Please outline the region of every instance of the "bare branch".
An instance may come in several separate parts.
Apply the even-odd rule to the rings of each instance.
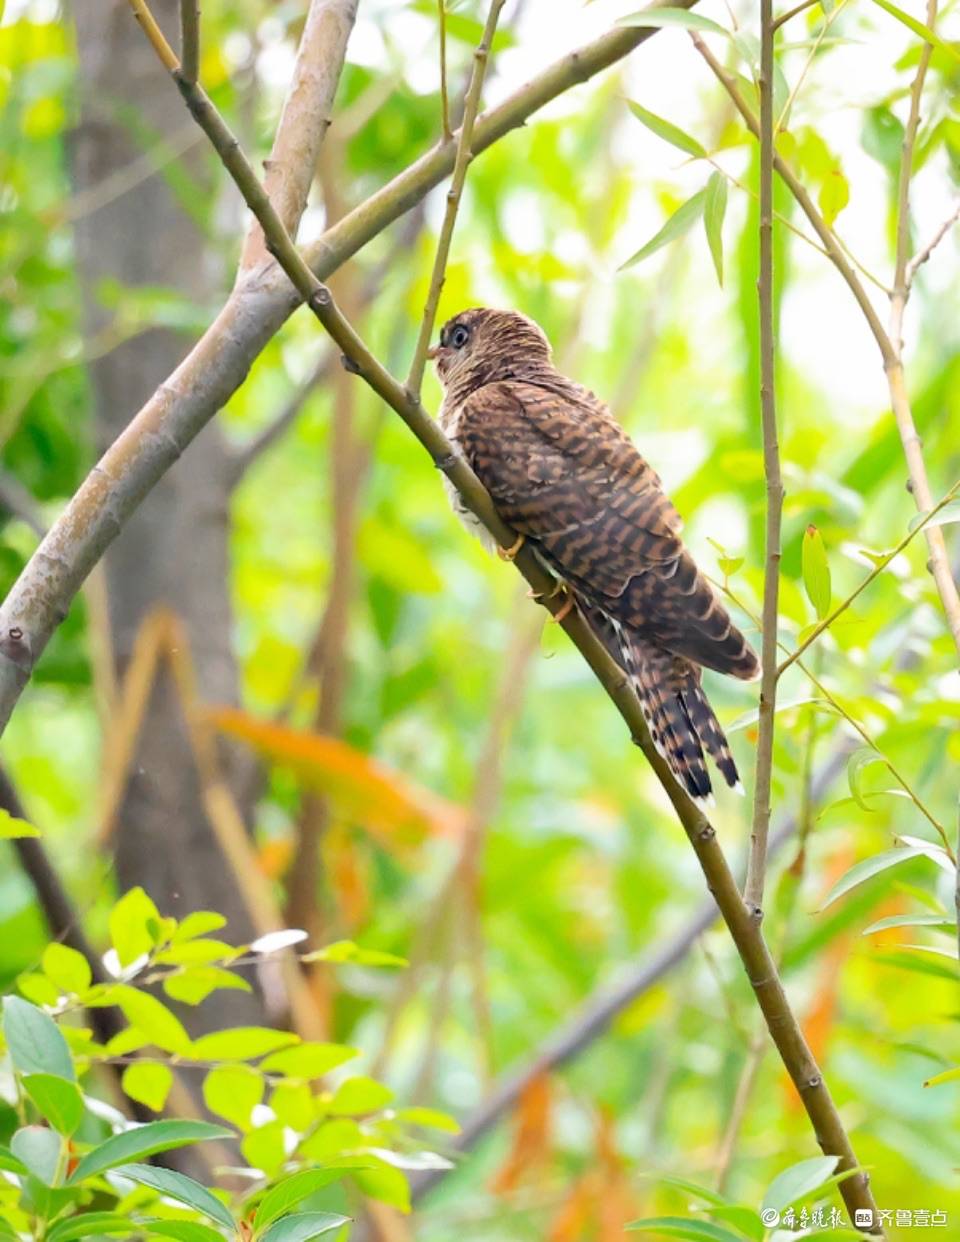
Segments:
[[[348,38],[355,24],[358,0],[311,0],[298,52],[291,85],[288,91],[269,159],[265,163],[265,187],[288,231],[295,236],[315,173],[320,148],[330,124],[333,102],[342,71]],[[245,272],[266,260],[262,230],[254,219],[245,240],[239,270]]]
[[[904,276],[904,283],[909,292],[919,268],[930,259],[933,252],[960,217],[960,200],[958,200],[949,216],[939,227],[928,242],[916,253],[906,266]]]
[[[760,394],[764,469],[766,490],[765,553],[762,626],[762,674],[759,705],[759,725],[750,852],[743,898],[750,910],[761,910],[765,879],[767,839],[771,812],[770,804],[776,715],[777,673],[776,669],[782,510],[784,493],[781,475],[775,392],[775,369],[773,235],[774,108],[773,104],[774,44],[772,0],[760,0],[761,44],[759,141],[760,145],[759,263]]]
[[[199,67],[199,37],[200,21],[199,0],[180,0],[181,58],[181,71],[185,80],[192,83],[197,81]]]
[[[438,0],[439,38],[441,112],[441,121],[443,142],[452,139],[449,104],[447,71],[446,26],[446,11],[445,0]]]
[[[42,538],[46,531],[36,500],[26,487],[12,474],[0,467],[0,508],[6,509],[11,515],[24,522],[37,535]]]
[[[422,319],[406,386],[415,397],[420,394],[427,355],[445,275],[457,214],[469,164],[472,158],[472,140],[490,48],[504,0],[491,0],[487,21],[480,42],[475,51],[471,76],[465,98],[462,124],[460,128],[453,173]]]

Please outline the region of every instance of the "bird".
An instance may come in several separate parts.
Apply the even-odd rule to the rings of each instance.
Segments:
[[[602,400],[555,368],[549,341],[538,323],[516,311],[473,306],[448,319],[430,353],[443,391],[439,424],[488,491],[500,516],[518,535],[512,547],[499,550],[504,559],[513,559],[526,542],[569,597],[557,616],[576,604],[593,632],[628,677],[639,700],[653,743],[684,790],[700,804],[714,801],[705,753],[710,755],[729,787],[744,792],[726,737],[701,686],[703,668],[751,682],[761,676],[758,657],[681,541],[682,519],[663,490],[660,479]],[[445,478],[455,510],[469,527],[484,529]]]

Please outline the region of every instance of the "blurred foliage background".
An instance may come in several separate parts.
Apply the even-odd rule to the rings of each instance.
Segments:
[[[507,1068],[530,1057],[579,1006],[675,935],[703,899],[702,878],[664,798],[588,670],[518,587],[516,574],[485,554],[451,515],[434,467],[400,423],[336,365],[310,316],[300,313],[270,342],[220,420],[223,477],[191,476],[195,529],[223,517],[224,564],[172,518],[122,536],[152,541],[92,580],[53,640],[6,733],[2,757],[93,940],[101,942],[117,883],[142,882],[162,909],[182,915],[168,841],[116,806],[151,759],[117,773],[119,707],[143,622],[160,605],[182,614],[171,582],[221,581],[229,607],[188,621],[202,700],[230,736],[229,768],[273,902],[319,943],[345,938],[410,959],[406,972],[319,968],[307,980],[326,1037],[354,1044],[403,1101],[468,1117]],[[471,166],[440,315],[477,303],[518,307],[545,326],[562,367],[606,398],[672,492],[697,560],[741,599],[753,637],[762,584],[763,477],[758,413],[756,148],[682,29],[665,29],[621,66],[564,95]],[[918,538],[823,637],[809,663],[834,705],[795,666],[782,688],[774,771],[775,823],[792,814],[805,834],[774,859],[768,925],[792,996],[883,1207],[960,1212],[957,1084],[922,1085],[959,1059],[956,949],[936,928],[864,929],[887,916],[952,909],[952,876],[922,853],[820,908],[832,884],[855,863],[891,848],[900,834],[937,841],[933,820],[956,839],[959,692],[956,661]],[[6,590],[95,458],[108,426],[122,427],[146,396],[95,369],[163,341],[181,357],[211,321],[229,285],[244,227],[240,205],[158,67],[140,66],[173,101],[168,125],[113,88],[117,65],[88,74],[92,5],[80,3],[86,35],[58,0],[8,0],[0,34],[0,590]],[[731,1195],[752,1205],[779,1169],[817,1151],[802,1111],[775,1058],[756,1054],[758,1015],[725,933],[714,929],[560,1073],[539,1080],[421,1208],[417,1239],[609,1239],[632,1217],[678,1207],[658,1173],[715,1184],[720,1168]],[[777,237],[780,409],[786,490],[781,627],[788,646],[816,617],[800,581],[803,531],[820,529],[839,601],[904,534],[914,511],[878,353],[848,292],[816,247],[781,186]],[[850,0],[803,11],[779,35],[789,156],[865,269],[887,286],[905,100],[922,41],[882,8]],[[439,133],[437,16],[434,3],[363,0],[302,239],[309,239],[430,147]],[[203,81],[252,153],[267,155],[303,16],[302,3],[204,3]],[[960,258],[953,229],[921,270],[908,314],[907,378],[936,496],[960,477]],[[402,375],[414,344],[443,206],[440,188],[330,282],[380,358]],[[548,61],[637,7],[612,0],[529,0],[506,10],[484,98],[495,103]],[[913,197],[918,245],[949,215],[960,181],[957,43],[933,52]],[[191,289],[90,257],[97,214],[126,211],[143,194],[201,240]],[[0,983],[34,966],[48,933],[31,884],[5,844],[0,884]],[[702,224],[624,272],[618,269],[717,168],[730,180],[720,285]],[[750,788],[756,690],[710,678],[710,692]],[[78,154],[96,108],[124,133],[125,159],[98,181],[77,181]],[[484,6],[448,4],[449,77],[458,100]],[[228,867],[199,867],[186,840],[182,859],[209,908],[246,907]],[[172,826],[197,780],[187,748],[148,794]],[[748,77],[753,10],[708,1],[703,14],[743,35],[716,48]],[[629,99],[696,136],[710,160],[690,157],[639,123]],[[716,823],[735,857],[748,837],[747,804],[721,791]],[[861,757],[812,791],[812,777],[853,738]],[[207,677],[205,661],[235,663],[236,694]],[[131,255],[163,244],[157,215],[140,228]],[[723,1139],[744,1086],[747,1105],[728,1154]],[[156,693],[140,703],[144,716],[183,708]],[[869,734],[878,759],[867,764],[850,718]],[[954,4],[936,29],[960,38]],[[126,7],[109,5],[112,39]]]

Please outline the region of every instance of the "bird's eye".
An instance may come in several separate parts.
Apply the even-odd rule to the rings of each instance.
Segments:
[[[468,328],[462,325],[455,326],[450,335],[450,343],[453,348],[460,349],[464,347],[468,340],[470,334]]]

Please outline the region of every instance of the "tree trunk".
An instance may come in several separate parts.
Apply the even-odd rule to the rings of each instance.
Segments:
[[[200,434],[188,452],[143,502],[109,550],[105,559],[110,633],[117,676],[123,678],[142,621],[157,606],[169,607],[184,623],[192,648],[201,698],[218,703],[237,702],[238,676],[232,649],[228,559],[229,453],[215,422]],[[121,888],[142,884],[163,912],[180,917],[197,908],[217,909],[229,919],[228,938],[244,942],[255,933],[203,810],[199,780],[179,699],[170,672],[161,665],[138,744],[116,825],[117,871]],[[74,0],[83,96],[72,151],[72,175],[78,191],[96,186],[162,140],[182,135],[192,125],[172,82],[161,68],[124,0]],[[223,282],[196,221],[183,210],[161,170],[77,221],[76,237],[88,332],[93,335],[110,317],[98,298],[102,281],[170,288],[201,304]],[[179,363],[190,343],[173,331],[157,327],[94,360],[90,368],[99,450],[115,439],[132,415]],[[192,1029],[263,1020],[259,996],[221,991],[216,1005],[188,1013]],[[196,182],[196,203],[207,202],[211,190],[204,148],[198,147],[177,163]],[[175,0],[161,0],[152,7],[175,46]]]

